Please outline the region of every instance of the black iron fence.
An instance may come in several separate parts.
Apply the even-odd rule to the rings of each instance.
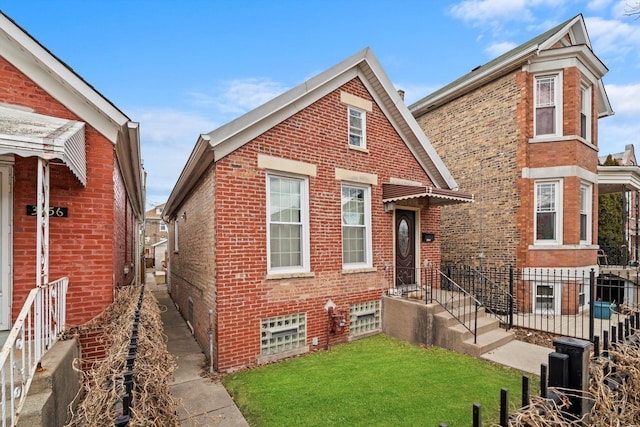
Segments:
[[[625,320],[640,304],[640,274],[637,269],[608,269],[602,266],[598,275],[591,269],[517,269],[509,267],[495,267],[485,266],[480,270],[466,265],[448,265],[444,264],[415,269],[409,274],[402,274],[401,277],[412,277],[414,283],[399,283],[390,293],[423,300],[427,303],[439,302],[455,316],[467,317],[470,310],[481,307],[487,315],[497,318],[505,329],[516,327],[545,332],[554,335],[571,337],[589,340]],[[457,308],[456,303],[466,308]]]
[[[142,284],[137,307],[134,313],[130,338],[127,354],[125,358],[125,371],[122,376],[124,392],[121,396],[122,414],[114,420],[115,427],[123,427],[128,425],[131,417],[131,409],[133,402],[134,376],[133,371],[138,348],[138,337],[141,309],[143,301],[145,284]]]
[[[598,262],[600,265],[615,266],[627,266],[633,263],[630,259],[630,254],[627,245],[612,246],[608,245],[600,245],[600,249],[598,252]]]

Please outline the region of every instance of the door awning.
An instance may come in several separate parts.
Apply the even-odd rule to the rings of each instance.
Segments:
[[[431,205],[445,205],[469,202],[474,201],[474,195],[457,191],[434,188],[430,186],[416,186],[399,184],[383,183],[382,192],[383,203],[388,203],[418,198],[429,197]]]
[[[85,130],[85,124],[81,122],[53,117],[8,107],[0,106],[0,154],[13,154],[25,157],[35,156],[48,160],[58,159],[65,163],[82,184],[85,187],[87,180],[86,173]]]

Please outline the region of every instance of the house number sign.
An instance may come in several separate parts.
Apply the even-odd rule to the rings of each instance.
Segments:
[[[68,217],[68,207],[63,207],[49,206],[49,217]],[[26,205],[26,211],[27,215],[32,216],[37,216],[37,205]]]

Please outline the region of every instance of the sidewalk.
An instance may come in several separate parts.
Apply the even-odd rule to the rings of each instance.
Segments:
[[[177,358],[177,368],[170,386],[171,395],[178,401],[178,415],[183,426],[248,427],[248,424],[223,385],[219,380],[213,380],[202,376],[206,369],[206,357],[197,343],[186,323],[177,310],[167,291],[167,284],[156,284],[153,273],[148,272],[146,276],[145,289],[153,294],[161,307],[166,307],[166,311],[161,313],[164,331],[168,338],[167,345],[167,350]]]
[[[514,340],[506,344],[479,356],[483,359],[520,370],[524,372],[540,376],[541,370],[541,364],[548,364],[548,356],[554,349],[532,344],[517,340]]]

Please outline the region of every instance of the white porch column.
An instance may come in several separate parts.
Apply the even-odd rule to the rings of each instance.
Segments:
[[[38,160],[37,186],[37,231],[36,286],[40,287],[48,284],[49,266],[49,189],[50,177],[49,172],[50,170],[48,161],[39,157]]]

